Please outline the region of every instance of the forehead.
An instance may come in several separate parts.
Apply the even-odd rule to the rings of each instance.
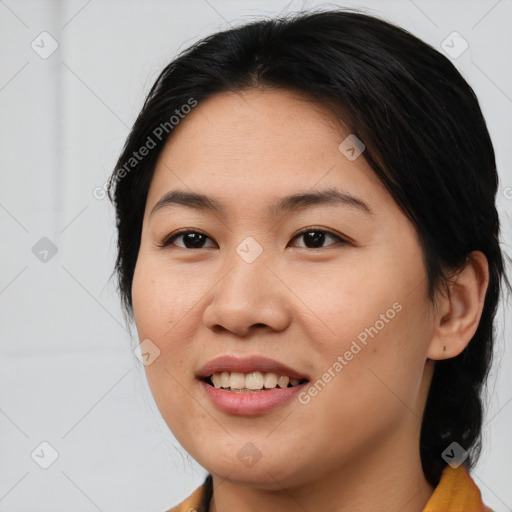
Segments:
[[[308,98],[292,91],[252,89],[218,94],[200,102],[173,130],[159,158],[149,192],[147,204],[151,209],[163,194],[174,188],[187,189],[237,202],[242,206],[248,200],[270,200],[270,196],[279,197],[310,189],[337,187],[355,195],[362,196],[370,203],[380,200],[393,202],[384,187],[362,155],[351,162],[338,146],[351,134],[327,108]]]

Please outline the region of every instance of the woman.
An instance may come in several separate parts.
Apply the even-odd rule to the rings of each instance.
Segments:
[[[492,144],[474,92],[447,58],[409,33],[380,19],[356,12],[329,10],[255,22],[209,36],[184,52],[163,70],[150,92],[128,138],[109,184],[109,196],[116,208],[118,235],[117,271],[120,291],[128,320],[133,317],[144,354],[148,382],[162,416],[179,442],[209,473],[205,483],[172,511],[409,511],[488,511],[469,472],[478,459],[482,420],[481,392],[491,363],[494,319],[502,279],[506,279],[499,241],[499,221],[494,202],[498,181]]]

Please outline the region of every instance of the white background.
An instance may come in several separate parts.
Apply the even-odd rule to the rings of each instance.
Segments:
[[[107,199],[96,200],[91,192],[106,181],[145,96],[160,70],[180,51],[204,35],[261,14],[273,15],[314,6],[320,2],[197,0],[156,1],[84,0],[5,0],[0,2],[0,346],[0,511],[7,512],[163,511],[180,501],[203,481],[205,473],[177,444],[160,417],[146,384],[144,370],[132,353],[137,337],[126,330],[111,275],[115,254],[114,212]],[[454,63],[476,91],[495,146],[501,182],[497,200],[504,232],[503,249],[510,254],[512,192],[512,114],[512,0],[448,1],[404,0],[366,2],[333,2],[325,5],[357,6],[401,25],[443,52],[440,43],[453,31],[459,32],[470,46]],[[482,456],[473,476],[487,504],[497,511],[512,510],[510,478],[512,407],[512,363],[509,307],[498,311],[496,363],[492,374]],[[59,43],[58,49],[45,60],[30,47],[42,31],[48,31]],[[60,456],[45,471],[30,456],[43,440],[51,444]],[[44,264],[32,252],[33,245],[46,236],[59,248],[57,254]]]

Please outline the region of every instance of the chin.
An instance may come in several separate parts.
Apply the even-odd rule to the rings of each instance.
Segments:
[[[241,449],[236,451],[230,450],[214,452],[210,451],[202,456],[196,453],[189,453],[205,470],[222,480],[235,485],[241,485],[271,491],[276,491],[305,482],[311,478],[311,471],[307,470],[307,465],[304,461],[304,466],[294,466],[290,464],[292,458],[284,453],[277,453],[274,449],[270,458],[263,453],[259,454],[255,451],[251,454],[252,447],[248,446],[244,453]]]

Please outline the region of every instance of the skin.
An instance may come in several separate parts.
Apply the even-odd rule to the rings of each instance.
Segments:
[[[462,351],[477,329],[489,278],[486,256],[475,251],[450,285],[450,295],[439,293],[436,309],[428,299],[426,273],[417,231],[371,170],[363,155],[350,162],[337,147],[349,133],[325,108],[296,93],[267,89],[251,89],[236,93],[221,93],[201,102],[174,130],[159,159],[148,194],[139,253],[132,286],[134,316],[140,340],[151,339],[161,353],[146,369],[148,382],[162,416],[182,446],[214,477],[214,494],[209,511],[294,511],[299,510],[421,512],[433,492],[423,473],[419,453],[420,423],[436,359],[454,357]],[[317,381],[367,328],[374,325],[396,302],[403,306],[307,405],[295,400],[270,413],[254,416],[230,415],[215,409],[194,374],[211,359],[224,354],[239,356],[262,355],[282,362]],[[344,205],[320,205],[271,218],[265,214],[269,204],[288,194],[325,189],[331,187],[350,192],[370,205],[374,216]],[[225,215],[174,204],[149,215],[158,200],[168,191],[177,189],[207,194],[226,204]],[[187,248],[181,236],[166,248],[158,245],[182,227],[205,234],[204,248]],[[306,246],[308,239],[295,233],[311,226],[347,239],[345,244],[329,235],[313,249]],[[249,264],[235,250],[248,235],[255,239],[264,252]],[[250,441],[262,457],[250,468],[237,457],[238,451]]]

